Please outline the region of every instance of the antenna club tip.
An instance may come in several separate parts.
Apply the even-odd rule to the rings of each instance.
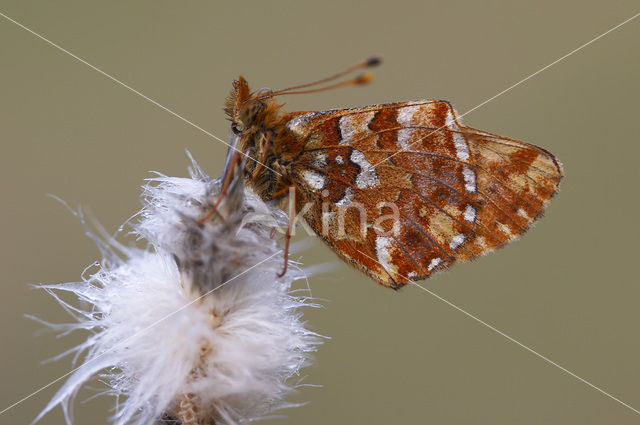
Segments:
[[[365,62],[367,67],[371,67],[379,65],[382,61],[382,56],[380,55],[371,55],[373,56],[368,57]]]
[[[356,78],[354,82],[359,85],[366,84],[372,81],[374,78],[373,74],[369,72],[366,72]]]

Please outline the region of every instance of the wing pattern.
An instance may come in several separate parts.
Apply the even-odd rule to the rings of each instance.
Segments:
[[[297,188],[297,207],[313,230],[344,259],[384,285],[397,288],[413,280],[422,279],[459,261],[469,260],[498,248],[521,235],[541,216],[548,202],[557,191],[562,175],[562,165],[546,150],[527,143],[463,126],[449,103],[444,101],[420,101],[341,110],[291,114],[286,129],[290,137],[302,142],[284,144],[280,154],[291,162],[291,176]]]

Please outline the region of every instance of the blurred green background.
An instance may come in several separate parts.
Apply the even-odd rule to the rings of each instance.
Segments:
[[[229,128],[220,109],[234,77],[242,73],[254,87],[280,88],[322,77],[374,52],[386,58],[370,86],[286,98],[286,110],[326,109],[414,99],[450,99],[461,114],[640,11],[638,1],[435,1],[317,2],[35,1],[1,0],[0,11],[223,139]],[[471,264],[460,265],[422,284],[431,290],[639,410],[640,355],[637,262],[638,223],[640,56],[640,17],[466,116],[467,124],[541,145],[555,153],[564,163],[567,175],[545,218],[519,242]],[[55,194],[74,206],[85,205],[111,232],[140,207],[140,186],[151,170],[185,177],[187,148],[212,176],[220,172],[227,147],[0,16],[0,173],[1,291],[0,410],[69,371],[70,359],[44,365],[40,362],[79,342],[79,336],[33,335],[41,326],[22,317],[26,312],[58,323],[68,316],[45,294],[27,285],[78,280],[82,269],[99,257],[74,216],[45,194]],[[335,270],[311,278],[312,295],[326,300],[324,309],[306,312],[310,327],[332,338],[320,350],[306,380],[323,388],[303,388],[292,400],[309,404],[282,412],[286,417],[268,422],[286,424],[640,424],[639,415],[414,286],[395,292],[379,286],[341,262],[318,241],[295,256],[308,265],[332,262]],[[30,423],[60,385],[60,381],[1,415],[0,424]],[[76,424],[102,424],[108,418],[111,399],[76,403]],[[42,424],[63,424],[60,409],[42,419]]]

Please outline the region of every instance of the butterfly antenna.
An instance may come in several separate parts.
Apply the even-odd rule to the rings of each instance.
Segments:
[[[382,62],[382,57],[379,55],[374,55],[349,67],[337,73],[325,78],[313,82],[290,87],[269,93],[266,97],[270,97],[287,94],[296,94],[309,93],[343,86],[365,84],[371,81],[373,77],[371,73],[365,73],[353,79],[349,80],[322,88],[305,91],[293,91],[296,90],[322,84],[334,80],[354,71],[359,69],[377,66]]]
[[[360,75],[354,78],[344,81],[327,86],[308,90],[289,91],[282,93],[274,93],[279,96],[284,95],[305,94],[318,92],[337,88],[345,86],[358,85],[363,85],[368,83],[372,81],[374,77],[372,73],[368,72]]]

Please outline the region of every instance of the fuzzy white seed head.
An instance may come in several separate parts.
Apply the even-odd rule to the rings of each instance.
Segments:
[[[111,238],[97,242],[105,258],[80,282],[42,286],[73,314],[76,323],[51,326],[57,330],[89,329],[93,333],[84,343],[69,351],[79,356],[86,352],[82,365],[72,373],[38,418],[61,404],[68,424],[72,423],[71,403],[82,385],[98,376],[111,387],[110,393],[118,398],[113,419],[114,424],[150,424],[160,420],[186,425],[246,422],[287,406],[284,398],[293,390],[300,379],[298,374],[320,342],[319,335],[307,330],[301,320],[300,307],[312,305],[308,299],[291,293],[292,282],[306,277],[292,264],[284,278],[277,277],[283,266],[282,248],[270,237],[271,227],[286,219],[280,212],[273,211],[252,194],[244,192],[241,181],[234,181],[215,217],[201,227],[195,221],[209,212],[220,188],[219,180],[210,180],[193,162],[190,178],[155,177],[144,188],[144,207],[133,230],[149,243],[147,249],[125,247]],[[61,300],[60,292],[70,292],[84,302],[82,309]]]

